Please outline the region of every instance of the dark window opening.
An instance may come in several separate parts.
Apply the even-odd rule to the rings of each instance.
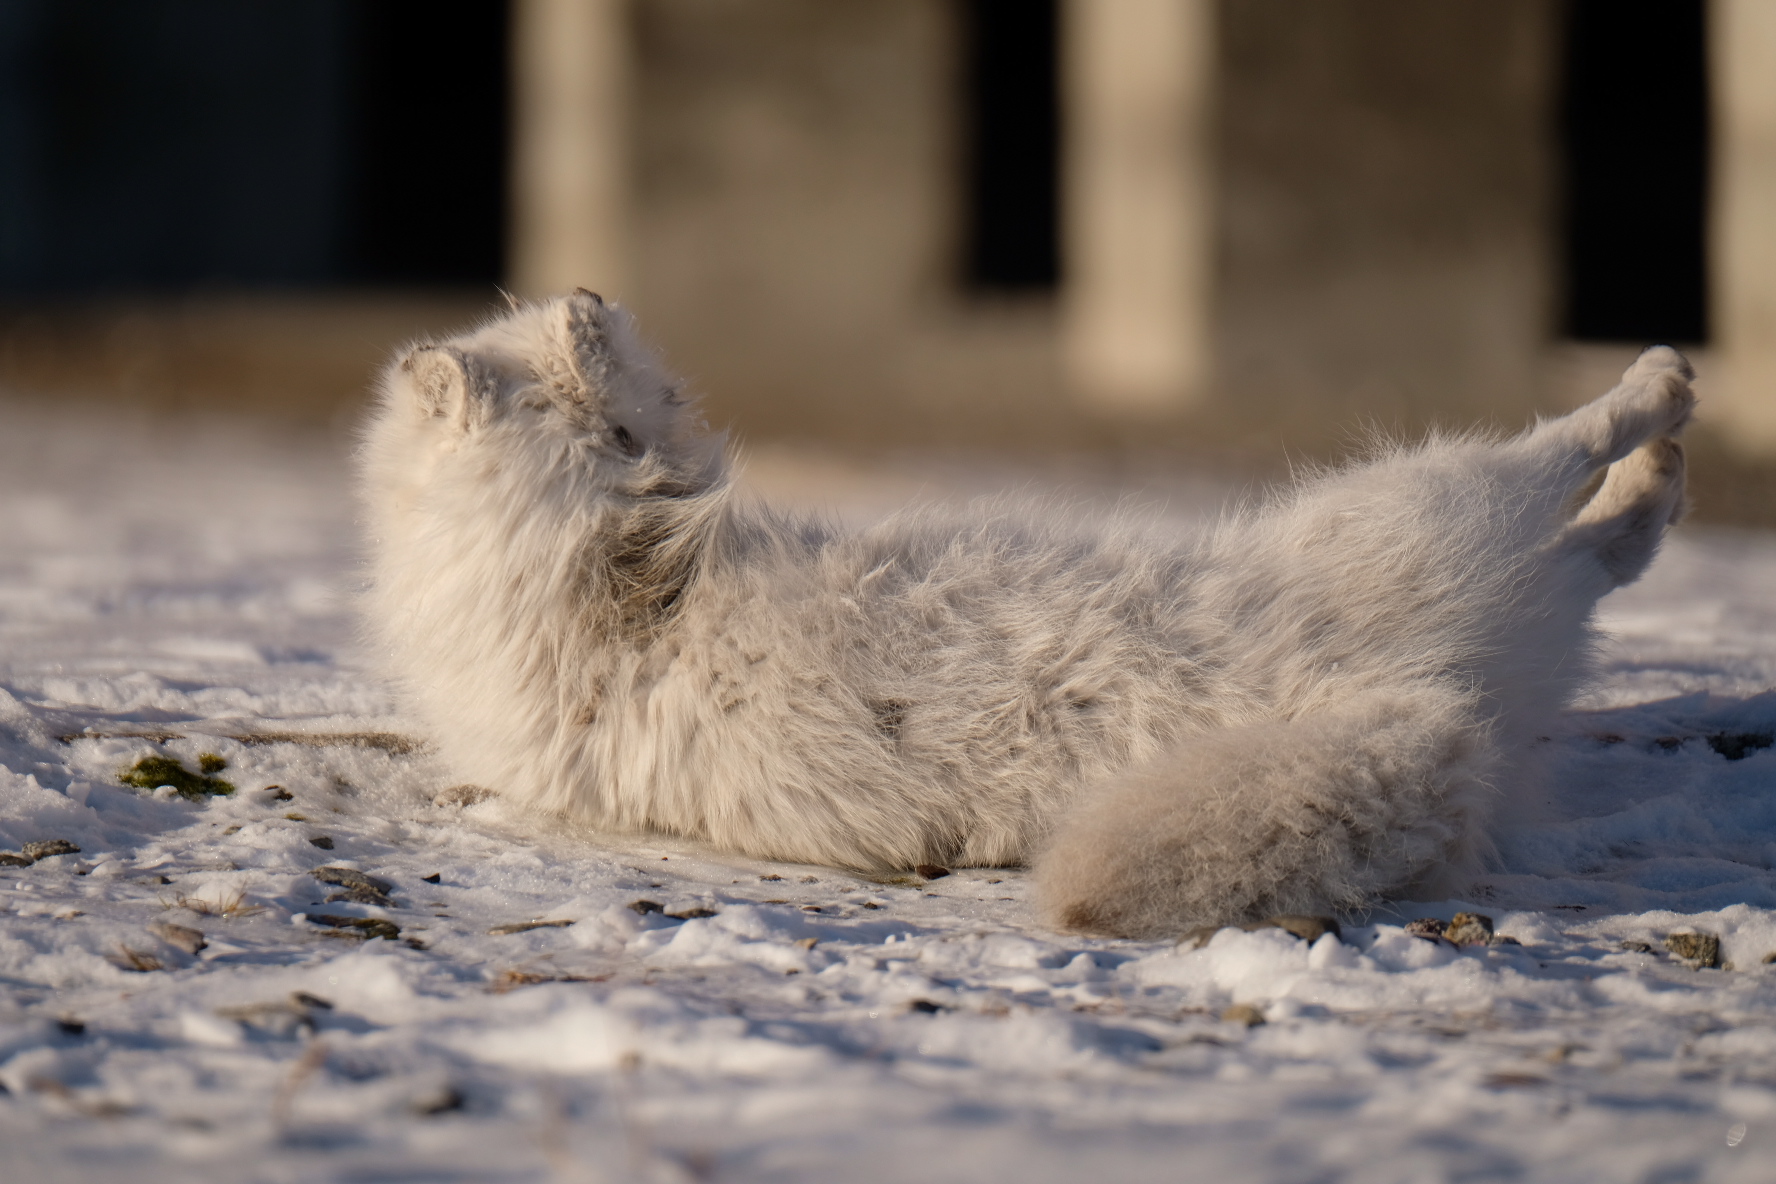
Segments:
[[[1699,342],[1707,338],[1706,214],[1709,125],[1703,0],[1571,0],[1568,16],[1561,128],[1565,161],[1566,332],[1581,340]]]
[[[963,7],[966,70],[967,146],[965,233],[966,278],[972,286],[989,289],[1053,288],[1059,277],[1058,177],[1059,147],[1057,12],[1056,0],[965,0]]]
[[[386,283],[493,283],[500,275],[505,177],[506,4],[504,0],[306,0],[301,4],[244,4],[237,0],[8,0],[0,5],[0,292],[37,294]]]
[[[493,283],[502,275],[507,188],[507,3],[503,0],[358,0],[357,109],[350,202],[354,217],[348,235],[346,266],[355,278],[373,282],[412,283]]]

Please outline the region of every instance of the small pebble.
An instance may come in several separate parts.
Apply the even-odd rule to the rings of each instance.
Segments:
[[[328,836],[323,835],[309,838],[309,842],[316,847],[326,850],[331,850],[335,848],[334,840]]]
[[[433,873],[429,875],[421,877],[422,881],[427,883],[436,884],[441,883],[441,873]]]
[[[1456,914],[1442,934],[1443,938],[1458,946],[1491,944],[1495,925],[1491,917],[1483,914],[1463,912]]]
[[[1178,942],[1179,946],[1194,950],[1203,948],[1224,926],[1209,925],[1193,928],[1181,936]]]
[[[162,920],[155,920],[147,926],[148,930],[156,936],[189,954],[196,954],[208,946],[203,933],[197,929]]]
[[[1246,927],[1249,931],[1268,928],[1282,929],[1301,940],[1311,943],[1328,933],[1337,938],[1341,937],[1341,930],[1335,918],[1325,916],[1299,915],[1275,915],[1257,924]]]
[[[315,1026],[310,1009],[293,1001],[285,1002],[265,1002],[220,1007],[215,1010],[216,1015],[276,1039],[287,1039],[314,1033]]]
[[[562,919],[547,920],[538,919],[521,922],[508,923],[493,927],[487,932],[491,935],[508,935],[543,928],[563,928],[574,924],[574,920]]]
[[[356,918],[325,914],[311,914],[306,918],[310,923],[330,927],[326,937],[348,937],[360,939],[385,938],[392,941],[400,936],[399,927],[386,919]]]
[[[1240,1023],[1248,1027],[1252,1027],[1264,1024],[1266,1020],[1262,1011],[1252,1004],[1240,1003],[1231,1006],[1222,1011],[1220,1017],[1221,1021]]]
[[[20,850],[27,859],[34,861],[65,854],[77,854],[82,850],[70,841],[63,839],[51,839],[25,843]]]
[[[919,876],[927,880],[933,880],[949,876],[951,872],[948,868],[937,865],[926,864],[916,866],[913,870]]]
[[[1669,933],[1664,943],[1667,950],[1696,969],[1719,968],[1721,964],[1719,938],[1715,935],[1703,932]]]
[[[1646,954],[1656,953],[1654,947],[1647,942],[1635,940],[1624,940],[1619,943],[1619,948],[1625,951]]]
[[[433,801],[434,805],[440,807],[467,807],[475,805],[494,796],[493,791],[482,787],[470,784],[463,784],[444,789],[434,796]]]
[[[372,876],[351,868],[328,866],[322,866],[311,870],[310,876],[321,883],[330,884],[348,889],[361,888],[370,890],[385,896],[392,893],[394,885],[388,881]]]
[[[467,1102],[464,1097],[456,1088],[446,1087],[433,1093],[424,1095],[414,1101],[411,1106],[412,1112],[420,1117],[429,1117],[461,1110]]]
[[[392,907],[393,901],[384,893],[365,886],[356,886],[341,892],[331,894],[326,897],[326,903],[348,902],[385,907]]]
[[[1419,937],[1434,940],[1442,938],[1449,924],[1439,918],[1431,917],[1424,917],[1415,919],[1407,923],[1404,928],[1406,933]]]

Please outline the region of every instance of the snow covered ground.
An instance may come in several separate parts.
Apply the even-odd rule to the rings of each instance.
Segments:
[[[491,802],[451,801],[446,771],[399,741],[410,732],[351,640],[352,519],[340,446],[285,429],[137,422],[113,412],[0,404],[0,850],[60,838],[80,850],[0,869],[0,1172],[7,1181],[624,1181],[1493,1180],[1769,1181],[1776,1178],[1776,937],[1776,618],[1776,539],[1695,529],[1679,532],[1647,581],[1605,603],[1615,643],[1607,684],[1584,710],[1548,725],[1564,773],[1544,823],[1505,838],[1504,867],[1468,900],[1401,906],[1308,945],[1278,930],[1220,933],[1205,948],[1064,937],[1035,922],[1017,871],[965,870],[926,882],[881,883],[825,868],[762,864],[696,850],[540,829]],[[973,490],[1022,477],[960,466],[871,473],[765,455],[756,484],[863,515],[904,489]],[[177,756],[194,778],[203,753],[219,755],[234,794],[197,801],[118,783],[142,757]],[[1403,921],[1480,910],[1520,943],[1458,949],[1406,934]],[[1662,947],[1683,929],[1716,934],[1727,969],[1692,969]],[[1162,490],[1183,517],[1216,498],[1201,481]],[[321,866],[358,871],[390,887],[316,880]]]

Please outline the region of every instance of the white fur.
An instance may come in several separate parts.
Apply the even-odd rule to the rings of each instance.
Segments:
[[[855,535],[735,503],[720,440],[708,438],[617,310],[584,293],[522,308],[474,333],[411,351],[388,370],[362,453],[362,491],[373,535],[369,622],[395,676],[455,773],[532,807],[609,830],[689,836],[757,857],[893,872],[921,865],[1033,865],[1051,919],[1072,929],[1147,936],[1278,912],[1350,908],[1414,889],[1457,886],[1482,860],[1494,806],[1534,787],[1534,736],[1588,676],[1595,600],[1643,571],[1682,504],[1683,456],[1674,439],[1692,409],[1688,365],[1671,349],[1650,349],[1603,399],[1505,442],[1446,436],[1311,480],[1194,538],[1168,537],[1113,519],[1088,526],[1020,504],[981,510],[965,521],[912,512]]]

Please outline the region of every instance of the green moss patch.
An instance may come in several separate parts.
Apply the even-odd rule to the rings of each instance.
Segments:
[[[211,775],[227,768],[226,760],[215,754],[206,752],[198,758],[202,773],[194,773],[186,769],[178,759],[164,756],[150,756],[142,758],[118,775],[121,784],[152,790],[163,785],[173,786],[181,796],[194,801],[210,797],[232,795],[235,791],[234,784]]]

